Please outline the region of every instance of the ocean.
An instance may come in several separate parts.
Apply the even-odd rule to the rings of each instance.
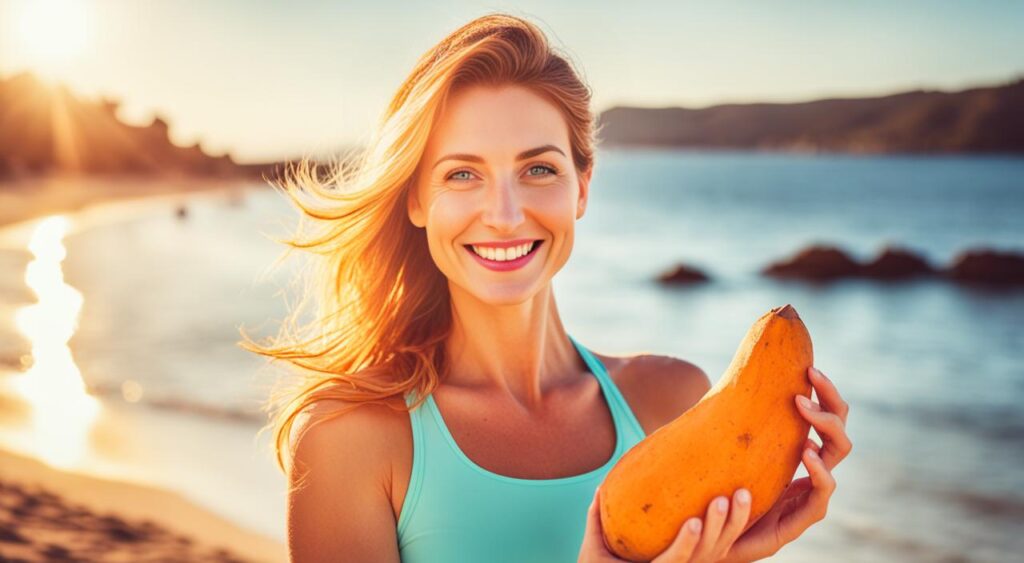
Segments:
[[[587,213],[578,221],[574,254],[552,283],[568,331],[590,348],[606,354],[659,353],[693,361],[717,381],[752,322],[773,307],[792,303],[813,336],[815,364],[833,380],[851,407],[847,428],[855,449],[833,472],[838,483],[826,518],[776,555],[779,561],[874,561],[1007,561],[1024,553],[1020,524],[1024,519],[1024,388],[1024,289],[963,286],[939,279],[893,282],[854,279],[818,284],[765,278],[757,271],[812,244],[834,244],[860,260],[869,260],[887,244],[909,248],[941,268],[969,247],[1024,251],[1024,158],[870,156],[606,149],[599,151]],[[250,184],[239,199],[211,193],[109,206],[0,230],[0,445],[72,469],[167,487],[243,525],[285,540],[285,482],[274,464],[259,405],[282,370],[237,347],[240,327],[253,336],[270,335],[286,313],[283,292],[294,271],[293,260],[271,270],[285,248],[272,240],[287,235],[297,216],[281,196],[265,186]],[[712,278],[708,283],[669,288],[655,282],[656,275],[680,262],[700,268]],[[41,395],[25,383],[33,373],[57,373]],[[95,396],[74,389],[79,380],[88,383]],[[187,206],[187,218],[175,216],[179,202]]]

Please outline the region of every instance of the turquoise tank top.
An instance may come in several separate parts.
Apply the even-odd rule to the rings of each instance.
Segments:
[[[475,464],[459,448],[430,394],[418,409],[410,411],[414,448],[410,482],[397,525],[397,536],[402,563],[490,562],[569,563],[577,561],[585,527],[587,510],[597,487],[622,455],[645,437],[644,431],[600,361],[570,336],[572,342],[591,372],[598,380],[614,421],[616,440],[615,452],[604,465],[589,472],[573,476],[546,480],[515,478],[494,473]],[[406,398],[408,406],[415,401],[410,393]]]

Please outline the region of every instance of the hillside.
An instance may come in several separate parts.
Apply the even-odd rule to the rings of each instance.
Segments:
[[[192,176],[256,175],[267,167],[261,166],[240,166],[233,162],[230,155],[212,156],[205,153],[199,144],[183,147],[173,144],[168,137],[168,123],[158,117],[148,126],[133,126],[121,122],[116,115],[118,103],[110,100],[88,101],[80,99],[63,86],[49,87],[27,72],[0,79],[0,177],[29,176],[52,172],[159,174],[171,173]]]
[[[703,148],[755,149],[868,153],[1024,153],[1024,78],[1002,86],[974,88],[957,92],[913,91],[872,98],[837,98],[798,103],[727,104],[698,109],[616,107],[603,112],[599,118],[601,126],[600,136],[603,146],[659,146]]]

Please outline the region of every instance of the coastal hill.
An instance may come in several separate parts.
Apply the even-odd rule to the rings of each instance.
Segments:
[[[133,126],[121,122],[116,115],[119,103],[108,99],[93,101],[82,101],[62,85],[50,87],[29,73],[21,73],[0,80],[0,178],[32,176],[53,172],[160,175],[166,174],[209,177],[254,176],[271,169],[273,165],[240,165],[235,163],[229,154],[214,156],[208,155],[198,143],[187,147],[177,146],[169,140],[167,122],[157,117],[147,126]]]
[[[887,153],[1024,153],[1024,78],[1004,85],[974,88],[956,92],[918,90],[871,98],[836,98],[797,103],[724,104],[700,109],[615,107],[600,114],[602,146],[651,146],[720,149],[755,149],[810,152]]]

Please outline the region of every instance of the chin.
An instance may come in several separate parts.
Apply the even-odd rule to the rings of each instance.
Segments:
[[[501,286],[505,284],[494,284],[490,287],[476,288],[472,293],[477,299],[486,304],[496,306],[507,306],[518,305],[531,300],[540,292],[531,284],[527,286],[516,284]]]

